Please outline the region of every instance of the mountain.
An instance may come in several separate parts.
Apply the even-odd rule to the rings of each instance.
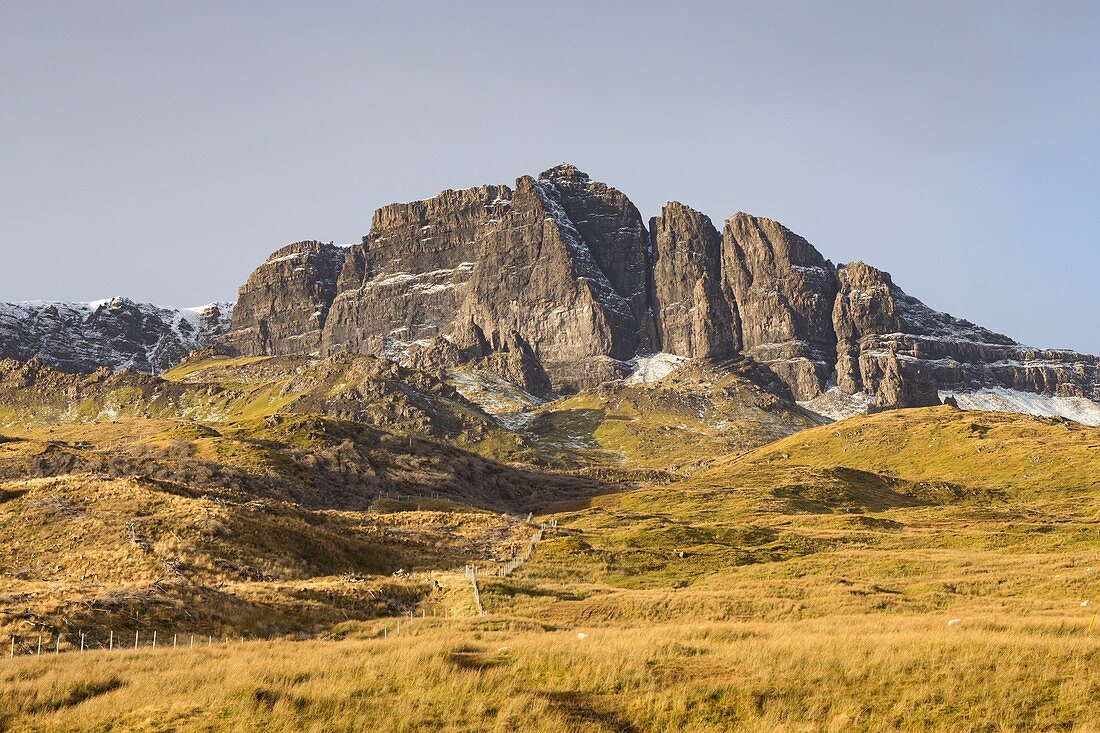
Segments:
[[[210,346],[228,327],[233,306],[229,303],[214,303],[196,308],[170,309],[117,297],[112,299],[84,303],[74,302],[16,302],[0,303],[0,357],[24,361],[35,357],[62,370],[70,372],[91,372],[101,367],[117,370],[130,369],[145,373],[158,373],[171,367],[193,350]]]
[[[100,367],[159,374],[194,350],[211,346],[239,356],[328,356],[344,352],[379,355],[417,369],[454,373],[458,367],[539,399],[567,395],[629,376],[643,360],[655,355],[718,362],[748,358],[761,368],[754,377],[759,385],[830,419],[896,407],[932,406],[947,401],[965,408],[1027,412],[1100,425],[1100,358],[1065,350],[1033,348],[959,318],[933,310],[898,287],[889,274],[862,262],[835,265],[803,238],[773,220],[738,212],[717,228],[708,217],[680,202],[671,202],[647,222],[625,194],[564,163],[516,182],[445,191],[431,199],[381,207],[361,243],[345,246],[310,239],[279,248],[247,278],[235,305],[217,303],[197,309],[168,309],[118,298],[92,303],[0,303],[0,356],[24,361],[33,357],[68,372],[90,372]]]
[[[524,175],[513,186],[493,185],[444,192],[431,199],[379,208],[363,242],[345,248],[310,240],[279,249],[244,284],[224,344],[230,352],[245,355],[380,353],[405,363],[449,368],[465,364],[540,396],[567,394],[629,375],[640,357],[659,353],[716,361],[744,355],[763,366],[788,397],[831,419],[885,408],[938,405],[945,400],[980,409],[1012,409],[1100,424],[1100,361],[1096,356],[1031,347],[929,307],[896,286],[890,275],[861,262],[833,265],[805,239],[770,219],[737,212],[718,230],[708,217],[679,202],[670,202],[647,224],[625,194],[564,163],[533,177]]]

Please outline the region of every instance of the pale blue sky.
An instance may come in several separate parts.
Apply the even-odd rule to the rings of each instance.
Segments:
[[[777,219],[805,236],[834,262],[862,259],[891,272],[901,286],[927,303],[1034,344],[1100,352],[1100,42],[1100,3],[987,3],[397,2],[391,3],[57,2],[0,0],[0,299],[91,299],[120,294],[173,306],[227,299],[273,248],[303,238],[357,242],[379,205],[430,196],[444,188],[505,181],[567,160],[628,193],[648,219],[669,198],[686,202],[720,221],[739,209]]]

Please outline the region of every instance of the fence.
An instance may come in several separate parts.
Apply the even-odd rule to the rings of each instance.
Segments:
[[[477,580],[477,567],[473,565],[465,565],[465,571],[466,577],[471,581],[473,592],[475,606],[480,617],[486,615],[480,596],[480,592]]]
[[[229,645],[230,636],[206,634],[184,634],[182,641],[179,633],[172,633],[170,642],[156,630],[143,638],[141,630],[134,631],[132,644],[128,635],[124,636],[110,629],[105,634],[96,636],[83,631],[68,635],[60,633],[34,636],[11,635],[8,650],[10,659],[19,656],[36,656],[97,650],[108,651],[145,648],[162,649],[194,648],[200,646]],[[239,642],[245,642],[245,637],[239,637]]]
[[[20,656],[42,656],[44,647],[47,654],[58,654],[96,649],[110,651],[121,649],[158,648],[158,630],[152,631],[147,643],[143,643],[140,629],[134,632],[133,644],[110,629],[105,636],[93,640],[85,631],[77,635],[52,634],[45,636],[25,636],[10,635],[9,658]],[[497,576],[507,577],[529,560],[539,542],[544,538],[546,530],[557,530],[557,519],[552,519],[544,523],[535,523],[530,513],[525,522],[537,528],[520,554],[497,568]],[[159,639],[160,648],[195,648],[197,638],[199,646],[213,647],[216,641],[222,645],[230,644],[230,637],[223,634],[219,640],[212,634],[184,634],[185,641],[182,645],[179,633],[173,633],[170,646],[164,636]],[[479,616],[485,616],[486,612],[482,603],[477,577],[478,569],[476,565],[467,564],[464,569],[466,578],[471,582],[475,607]],[[389,630],[387,626],[383,630],[383,637],[388,638]],[[415,617],[410,611],[409,615],[410,621]],[[239,637],[239,641],[243,643],[246,637]],[[67,646],[62,649],[63,639]]]

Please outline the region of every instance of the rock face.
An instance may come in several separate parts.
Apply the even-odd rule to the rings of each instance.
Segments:
[[[834,266],[804,239],[771,220],[738,213],[725,222],[722,247],[724,276],[738,305],[742,327],[741,338],[745,354],[769,366],[781,380],[789,385],[796,399],[805,400],[816,396],[829,378],[835,361],[836,338],[833,332],[831,313],[837,287]]]
[[[239,353],[340,352],[379,353],[419,363],[473,362],[534,392],[569,391],[626,374],[626,364],[650,338],[647,235],[637,211],[624,196],[568,166],[559,166],[537,178],[521,177],[512,188],[500,185],[445,192],[430,200],[384,207],[375,214],[370,234],[346,251],[334,291],[311,283],[316,266],[291,274],[284,258],[301,254],[280,250],[249,278],[225,344]]]
[[[119,298],[88,303],[60,302],[24,302],[0,303],[0,357],[24,361],[35,358],[58,369],[69,372],[91,372],[104,366],[117,371],[128,369],[146,373],[158,373],[171,367],[193,350],[211,345],[228,327],[233,305],[226,303],[215,303],[197,308],[171,309]]]
[[[653,310],[657,332],[656,341],[665,352],[693,358],[722,358],[739,352],[741,328],[736,301],[722,273],[722,239],[708,217],[678,202],[669,202],[650,223],[654,256],[653,273]]]
[[[328,243],[303,241],[276,250],[249,278],[240,290],[232,321],[235,348],[243,355],[282,355],[318,352],[321,348],[322,328],[336,292],[336,281],[346,255],[346,250]]]
[[[874,396],[874,404],[881,407],[937,404],[940,392],[966,392],[996,388],[1061,397],[1080,397],[1100,401],[1100,358],[1062,350],[1041,350],[1023,346],[1006,336],[931,309],[896,286],[889,274],[859,262],[838,267],[839,290],[833,314],[837,343],[836,385],[846,394],[865,393]]]
[[[641,355],[657,353],[718,360],[748,356],[798,400],[834,415],[836,411],[936,404],[950,394],[997,389],[1061,399],[1100,399],[1098,358],[1064,351],[1031,349],[968,322],[932,310],[896,287],[888,275],[862,263],[834,266],[810,244],[775,221],[738,212],[718,231],[706,216],[682,204],[671,202],[646,226],[626,195],[564,163],[533,177],[521,177],[514,186],[492,185],[442,193],[428,200],[382,207],[362,243],[345,249],[308,241],[276,252],[245,283],[224,345],[244,354],[370,352],[421,367],[472,364],[538,394],[566,392],[625,375]]]

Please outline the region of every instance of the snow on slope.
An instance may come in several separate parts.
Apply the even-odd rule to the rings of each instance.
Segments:
[[[997,387],[999,388],[987,388],[972,392],[956,392],[942,391],[938,394],[942,400],[952,396],[960,408],[970,410],[982,410],[1000,412],[1012,412],[1045,417],[1063,417],[1090,426],[1100,426],[1100,404],[1082,397],[1060,397],[1021,391]]]
[[[633,371],[625,381],[630,384],[651,383],[660,381],[676,370],[680,365],[689,359],[669,353],[657,353],[646,356],[639,356],[632,360],[631,364]]]
[[[1061,417],[1090,426],[1100,426],[1100,404],[1083,397],[1061,397],[997,387],[970,391],[939,391],[941,401],[953,397],[960,409],[969,410],[1018,413],[1044,417]],[[851,395],[834,387],[811,400],[797,402],[800,406],[834,420],[839,420],[868,412],[874,401],[874,397],[863,392]]]
[[[809,401],[798,401],[797,405],[833,420],[839,420],[868,412],[874,401],[873,396],[863,392],[849,394],[836,387],[833,387]]]
[[[171,367],[193,350],[207,346],[228,327],[233,307],[231,303],[214,303],[193,308],[168,308],[117,298],[87,302],[54,302],[32,301],[0,303],[0,357],[25,361],[35,357],[62,370],[74,372],[89,372],[103,366],[116,370],[131,369],[147,373],[158,373]]]

